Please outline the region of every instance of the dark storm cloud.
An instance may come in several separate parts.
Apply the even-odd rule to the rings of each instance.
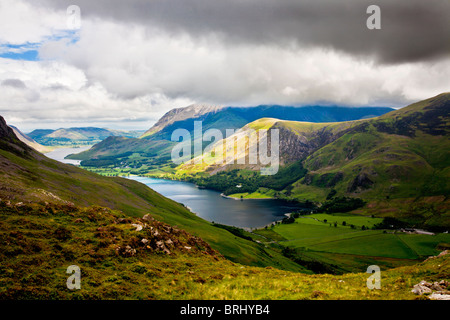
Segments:
[[[380,61],[390,63],[427,60],[450,53],[450,2],[446,0],[328,0],[201,0],[137,0],[131,1],[115,0],[101,1],[80,0],[76,2],[81,9],[82,17],[97,17],[119,21],[151,25],[173,33],[185,32],[194,37],[213,34],[220,35],[229,45],[247,43],[285,46],[294,43],[299,46],[316,46],[332,48],[356,55],[373,55]],[[366,10],[371,3],[381,7],[381,30],[369,30],[366,26],[367,15]],[[41,0],[42,5],[49,5],[59,10],[64,10],[68,5],[72,4],[72,0]]]

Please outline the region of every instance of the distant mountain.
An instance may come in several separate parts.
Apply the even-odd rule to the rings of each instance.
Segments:
[[[146,137],[154,134],[161,131],[166,127],[176,122],[182,121],[193,118],[197,118],[206,114],[213,114],[223,109],[223,106],[218,106],[199,104],[195,104],[182,108],[177,108],[173,109],[168,112],[160,119],[156,122],[154,126],[145,132],[141,137]]]
[[[203,105],[198,104],[182,108],[174,109],[165,114],[154,126],[138,139],[109,138],[96,145],[89,150],[78,154],[71,155],[66,158],[83,160],[82,166],[126,166],[138,169],[133,173],[141,173],[156,172],[160,169],[170,168],[173,164],[170,160],[170,152],[175,143],[170,140],[174,130],[182,128],[188,130],[194,140],[194,121],[202,121],[202,131],[204,132],[209,129],[219,129],[225,137],[226,129],[238,129],[250,122],[263,117],[277,117],[288,120],[323,122],[341,121],[365,118],[383,114],[393,110],[392,108],[380,107],[327,107],[317,106],[301,107],[275,106],[240,107],[230,107]],[[210,142],[203,142],[204,147]]]
[[[142,135],[143,131],[125,131],[91,127],[78,127],[73,128],[63,128],[55,130],[47,129],[37,129],[28,134],[28,136],[37,142],[46,146],[61,145],[84,145],[97,143],[111,136],[138,137]]]
[[[203,131],[213,128],[221,130],[225,134],[225,129],[238,129],[249,123],[261,118],[276,118],[282,120],[317,122],[336,122],[363,119],[379,116],[391,111],[395,109],[384,107],[351,107],[329,106],[307,106],[301,107],[270,105],[263,105],[252,107],[226,107],[202,105],[193,105],[185,108],[174,109],[165,114],[157,123],[142,136],[142,138],[160,140],[170,140],[172,132],[179,128],[183,128],[193,132],[194,125],[194,121],[202,121]]]
[[[21,132],[17,127],[10,125],[10,126],[13,130],[15,134],[19,139],[21,141],[39,152],[44,153],[50,152],[54,149],[50,148],[52,147],[44,146],[38,143],[33,139]]]

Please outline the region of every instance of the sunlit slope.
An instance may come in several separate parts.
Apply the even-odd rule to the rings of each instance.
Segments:
[[[450,93],[445,93],[372,119],[333,123],[316,123],[292,121],[284,121],[272,118],[263,118],[250,123],[245,126],[233,136],[217,143],[214,155],[220,162],[212,162],[212,153],[207,153],[181,165],[176,169],[179,176],[203,173],[213,174],[230,169],[242,169],[259,170],[262,166],[258,164],[250,164],[247,152],[259,142],[257,133],[261,130],[278,129],[280,146],[279,150],[281,167],[292,165],[298,161],[308,172],[289,187],[289,192],[281,192],[281,196],[293,199],[323,202],[332,190],[335,196],[358,197],[370,202],[362,213],[368,214],[406,216],[421,223],[425,218],[427,225],[450,226],[448,214],[450,207],[448,196],[450,191]],[[248,145],[245,139],[237,140],[234,162],[224,162],[226,146],[229,138],[255,135]],[[239,159],[244,159],[243,164],[237,164]]]

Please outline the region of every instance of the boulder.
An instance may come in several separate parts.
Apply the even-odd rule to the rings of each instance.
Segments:
[[[141,224],[131,224],[131,225],[137,229],[135,231],[139,232],[140,231],[144,228],[143,227]]]
[[[154,220],[153,216],[152,218],[150,214],[147,214],[143,216],[142,219],[146,221],[150,221],[148,222],[154,221]]]
[[[434,292],[428,297],[432,300],[450,300],[450,294],[443,294],[436,292]]]
[[[431,293],[432,291],[431,289],[425,286],[419,285],[421,284],[416,284],[411,291],[413,293],[417,295],[422,295],[426,293]]]

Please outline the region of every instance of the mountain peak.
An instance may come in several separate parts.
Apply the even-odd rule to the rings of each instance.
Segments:
[[[160,119],[156,122],[154,126],[144,133],[141,137],[148,136],[160,131],[164,128],[174,123],[175,122],[185,120],[191,118],[196,118],[209,113],[214,113],[219,111],[225,107],[220,105],[196,104],[192,104],[186,107],[178,108],[173,109],[168,112]]]

